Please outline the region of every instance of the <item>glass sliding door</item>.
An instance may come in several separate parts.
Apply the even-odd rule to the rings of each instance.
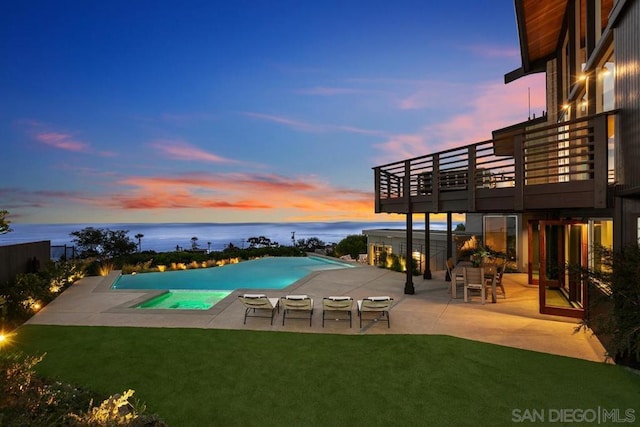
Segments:
[[[539,288],[540,313],[583,318],[585,298],[585,284],[581,272],[582,268],[587,267],[588,257],[588,244],[587,225],[580,221],[558,220],[534,220],[529,222],[529,277],[534,280],[536,275]],[[532,279],[529,283],[536,283]]]

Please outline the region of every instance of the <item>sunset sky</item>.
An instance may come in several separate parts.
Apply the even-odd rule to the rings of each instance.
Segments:
[[[509,0],[473,1],[188,1],[104,1],[6,1],[0,9],[0,166],[0,209],[9,209],[12,223],[369,221],[386,221],[393,217],[373,214],[373,166],[489,139],[493,130],[526,120],[529,113],[528,88],[531,92],[531,112],[538,116],[544,109],[544,76],[532,76],[505,86],[503,76],[521,65],[513,3]]]

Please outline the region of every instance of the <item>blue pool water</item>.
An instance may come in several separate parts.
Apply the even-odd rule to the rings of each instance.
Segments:
[[[120,276],[111,288],[118,289],[191,290],[221,290],[230,291],[241,288],[256,289],[282,289],[313,272],[318,271],[353,267],[352,265],[319,257],[272,257],[242,262],[218,267],[177,271],[171,271]]]

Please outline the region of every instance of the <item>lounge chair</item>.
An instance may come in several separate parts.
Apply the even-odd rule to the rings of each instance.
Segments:
[[[313,299],[306,295],[288,295],[280,299],[283,309],[283,326],[288,312],[293,311],[307,313],[309,314],[310,327],[312,323],[313,307]]]
[[[271,319],[271,323],[273,326],[273,321],[276,311],[279,312],[279,298],[269,298],[263,294],[244,294],[239,296],[239,299],[245,307],[244,324],[246,324],[247,317],[268,317]],[[255,314],[258,309],[260,314],[268,310],[270,311],[270,315]]]
[[[360,318],[360,328],[362,328],[363,313],[368,312],[372,312],[376,313],[376,317],[371,320],[376,321],[387,321],[389,329],[390,326],[389,310],[393,302],[393,298],[386,296],[375,296],[369,297],[357,301],[358,315]]]
[[[348,313],[348,317],[350,328],[352,327],[352,313],[353,299],[348,296],[332,296],[323,298],[323,320],[322,325],[324,328],[325,318],[325,313],[335,316],[340,312],[344,313]],[[347,318],[337,318],[333,317],[337,320],[347,320]]]

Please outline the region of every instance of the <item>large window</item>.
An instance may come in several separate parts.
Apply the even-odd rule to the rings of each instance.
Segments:
[[[598,74],[598,82],[597,89],[601,101],[598,105],[598,112],[615,110],[614,82],[615,84],[615,64],[613,55],[607,59],[599,69]]]
[[[517,260],[517,215],[488,215],[484,217],[484,245],[495,251],[503,253],[507,255],[507,260],[512,263]]]
[[[597,248],[601,247],[612,251],[613,245],[613,221],[610,219],[589,219],[589,268],[596,271],[610,271],[610,266],[603,257],[603,253]],[[604,293],[610,293],[610,283],[596,281],[595,283]]]

